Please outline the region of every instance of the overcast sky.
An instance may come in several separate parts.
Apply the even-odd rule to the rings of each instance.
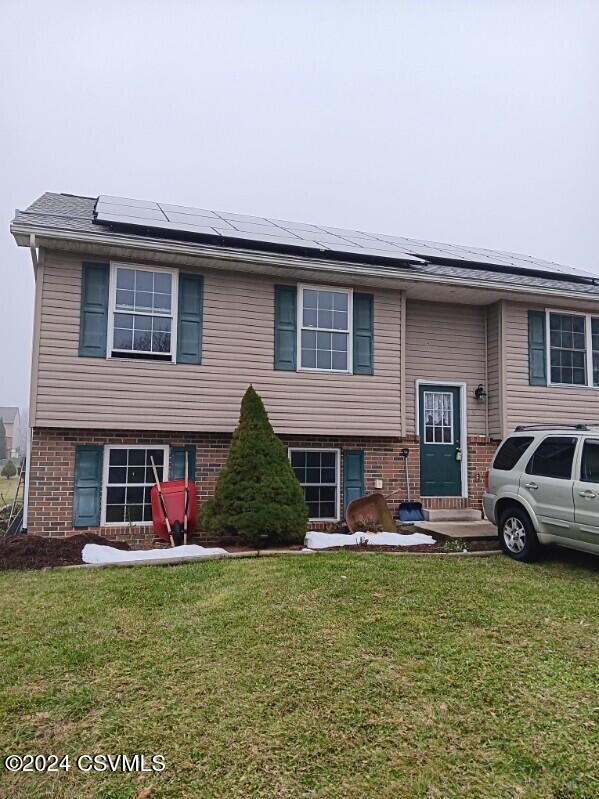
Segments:
[[[0,0],[0,170],[1,368],[0,405],[27,403],[34,282],[28,250],[18,249],[7,229],[15,207],[23,209],[45,190],[94,196],[104,193],[518,251],[599,271],[599,1],[419,0],[230,1],[132,0],[14,2]]]

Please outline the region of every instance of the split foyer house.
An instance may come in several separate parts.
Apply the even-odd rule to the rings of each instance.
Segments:
[[[250,383],[259,391],[305,493],[313,526],[324,526],[342,518],[347,501],[373,489],[421,500],[427,508],[480,508],[483,475],[499,438],[519,424],[596,421],[599,417],[599,285],[594,275],[527,256],[121,198],[92,198],[47,193],[15,216],[11,229],[18,245],[31,248],[36,278],[35,315],[30,408],[31,437],[26,526],[33,534],[62,535],[84,529],[145,544],[151,540],[149,491],[152,481],[149,459],[153,455],[163,478],[180,476],[187,449],[200,500],[211,495],[238,418],[240,399]],[[405,486],[403,449],[409,449],[410,487]]]
[[[14,406],[0,406],[0,418],[4,424],[6,436],[6,450],[7,458],[17,459],[20,455],[21,428],[20,427],[20,412],[18,407]]]

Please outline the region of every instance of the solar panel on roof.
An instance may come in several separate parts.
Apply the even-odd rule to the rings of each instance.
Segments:
[[[116,215],[107,212],[102,214],[101,223],[106,224],[146,228],[158,229],[175,233],[182,232],[211,236],[218,238],[219,234],[213,227],[166,221],[158,223],[153,221],[143,220],[137,217],[121,214]]]
[[[269,249],[276,246],[311,251],[321,255],[326,253],[349,256],[387,258],[414,263],[422,263],[421,259],[396,246],[390,246],[367,234],[362,234],[357,243],[345,239],[336,232],[331,232],[314,225],[271,220],[266,218],[168,204],[137,201],[114,197],[100,196],[96,204],[94,221],[99,224],[107,224],[166,231],[173,233],[196,234],[216,243],[223,244],[242,242],[251,245],[263,245]]]
[[[209,210],[169,204],[161,204],[158,205],[164,213],[169,215],[169,217],[173,214],[186,214],[205,217],[215,218],[219,218],[215,212]]]
[[[101,195],[96,202],[94,223],[200,236],[212,243],[239,246],[243,243],[268,249],[275,247],[301,249],[335,256],[395,261],[420,264],[432,259],[459,263],[463,265],[484,265],[510,271],[532,271],[555,276],[564,276],[596,280],[597,276],[581,270],[525,255],[479,248],[432,242],[382,234],[261,217],[105,195]]]
[[[180,222],[186,224],[203,225],[207,225],[209,226],[218,222],[221,223],[224,221],[218,218],[199,215],[195,215],[186,213],[170,212],[168,215],[168,220],[175,223]]]
[[[266,221],[288,230],[294,230],[312,232],[322,232],[324,228],[314,225],[306,223],[297,223],[274,219],[267,219]]]
[[[160,208],[156,207],[153,208],[145,206],[124,206],[112,203],[105,203],[103,206],[103,213],[118,215],[124,212],[131,217],[142,219],[157,221],[170,221]]]
[[[101,199],[104,203],[111,204],[124,205],[129,207],[148,208],[154,208],[158,206],[158,204],[152,201],[139,200],[107,195],[101,195],[98,199],[98,203]]]

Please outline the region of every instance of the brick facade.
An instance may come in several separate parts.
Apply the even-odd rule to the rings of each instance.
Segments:
[[[81,532],[82,528],[73,529],[72,520],[75,449],[77,444],[120,445],[142,444],[151,445],[169,444],[175,446],[196,445],[196,482],[200,504],[213,494],[218,474],[225,462],[231,437],[227,434],[211,433],[185,433],[84,430],[37,428],[33,432],[30,471],[28,515],[28,532],[39,535],[60,536]],[[417,439],[338,437],[281,436],[284,445],[292,447],[333,447],[341,449],[363,449],[365,454],[365,487],[367,492],[375,490],[375,480],[383,479],[382,493],[387,495],[397,491],[389,501],[392,506],[404,498],[419,499],[419,452]],[[421,498],[425,507],[442,508],[481,507],[483,475],[497,444],[482,437],[468,437],[468,498]],[[101,534],[107,538],[125,540],[134,546],[147,547],[154,541],[154,535],[149,525],[133,525],[83,529]],[[406,492],[405,467],[400,452],[405,446],[410,450],[409,463],[410,486]],[[341,457],[341,504],[343,508],[343,461]],[[310,525],[322,529],[324,525]]]

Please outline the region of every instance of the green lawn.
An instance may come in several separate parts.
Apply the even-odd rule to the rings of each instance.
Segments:
[[[159,775],[62,774],[46,775],[0,773],[0,797],[126,799],[150,786],[150,797],[223,799],[234,797],[345,799],[496,799],[589,799],[599,794],[599,561],[560,552],[537,566],[518,565],[502,557],[468,558],[343,554],[218,561],[176,567],[1,573],[0,752],[165,754],[167,769]]]
[[[17,491],[18,483],[18,475],[13,478],[7,479],[3,477],[0,477],[0,508],[7,504],[12,503],[13,500]],[[19,499],[22,499],[23,491],[22,485],[19,491]]]

